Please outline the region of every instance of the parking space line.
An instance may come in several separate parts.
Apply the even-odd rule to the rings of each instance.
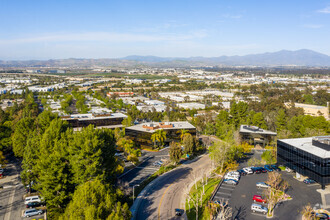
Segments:
[[[266,219],[266,215],[258,213],[252,212],[250,213],[253,215],[260,216],[261,217],[265,217]]]
[[[228,190],[233,191],[235,189],[233,188],[229,188],[221,186],[220,189]]]
[[[217,194],[222,194],[231,196],[231,193],[218,192]]]

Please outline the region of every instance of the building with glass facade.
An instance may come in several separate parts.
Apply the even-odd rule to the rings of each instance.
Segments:
[[[151,139],[152,134],[156,131],[162,129],[166,132],[166,137],[165,144],[169,144],[170,142],[175,141],[176,142],[181,140],[182,129],[183,131],[184,129],[186,133],[190,133],[191,135],[196,136],[196,129],[193,125],[186,121],[181,121],[183,122],[165,122],[161,123],[157,122],[148,123],[144,123],[128,127],[125,128],[125,135],[131,138],[134,142],[140,146],[144,146],[148,147],[153,146],[153,143]]]
[[[279,165],[283,165],[289,168],[302,175],[310,178],[322,185],[322,189],[330,183],[330,136],[324,136],[322,137],[296,138],[297,139],[282,139],[277,141],[277,161]]]
[[[276,132],[271,131],[263,129],[260,128],[256,126],[246,125],[241,125],[240,128],[239,132],[243,142],[245,142],[255,145],[253,146],[260,145],[264,147],[267,145],[268,145],[273,141],[277,134]]]

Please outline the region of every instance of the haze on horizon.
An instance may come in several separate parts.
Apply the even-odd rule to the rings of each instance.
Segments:
[[[283,49],[288,50],[309,49],[330,55],[330,45],[328,41],[330,37],[330,1],[316,1],[296,0],[289,1],[279,0],[261,1],[253,0],[221,1],[213,0],[205,1],[191,0],[173,1],[135,1],[131,0],[123,1],[67,1],[60,0],[56,1],[26,1],[22,0],[14,1],[5,0],[1,2],[0,60],[54,59],[67,58],[117,58],[132,55],[151,55],[163,57],[188,57],[197,56],[214,57],[224,55],[243,55],[278,51]]]

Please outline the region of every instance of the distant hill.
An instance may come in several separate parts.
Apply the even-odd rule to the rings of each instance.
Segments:
[[[254,54],[242,56],[231,56],[209,57],[196,57],[184,58],[168,57],[146,56],[141,56],[135,55],[117,59],[72,59],[74,58],[66,59],[40,60],[16,61],[0,61],[0,66],[3,67],[77,67],[81,68],[106,67],[117,67],[147,66],[170,67],[211,66],[260,66],[264,67],[273,66],[287,66],[330,67],[330,56],[306,49],[302,49],[295,51],[281,50],[281,51],[270,53]]]
[[[177,60],[185,61],[191,64],[196,63],[202,63],[212,65],[248,66],[286,66],[290,65],[297,66],[330,66],[330,56],[313,51],[311,50],[304,49],[300,50],[294,51],[283,50],[276,52],[271,53],[255,54],[248,55],[242,56],[231,56],[209,57],[210,58],[204,57],[176,58],[167,58],[152,56],[129,56],[120,59],[127,60],[143,62],[151,62],[155,63],[164,62],[171,62]]]

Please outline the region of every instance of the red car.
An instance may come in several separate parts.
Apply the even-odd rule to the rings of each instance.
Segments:
[[[268,202],[259,195],[254,195],[253,198],[254,203],[255,202],[265,203]]]

